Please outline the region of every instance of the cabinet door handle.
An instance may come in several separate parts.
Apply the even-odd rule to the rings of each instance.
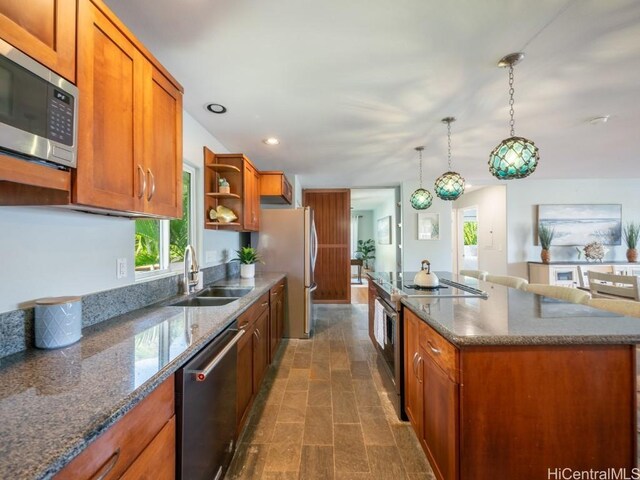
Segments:
[[[120,448],[117,448],[116,450],[110,457],[91,478],[91,480],[103,480],[112,470],[116,464],[119,458],[120,452]]]
[[[259,338],[257,330],[258,329],[254,330],[253,334],[255,339],[257,340],[255,341],[259,341]]]
[[[417,378],[417,368],[416,364],[418,356],[418,352],[415,352],[413,358],[413,372],[415,377]]]
[[[421,366],[423,363],[423,358],[419,356],[417,364],[417,369],[419,374],[417,376],[419,383],[423,383],[423,370],[421,367]]]
[[[139,185],[139,189],[138,198],[142,198],[144,196],[146,189],[146,177],[144,171],[144,170],[140,164],[138,164],[138,169]]]
[[[156,189],[155,178],[155,177],[150,169],[147,170],[149,177],[150,185],[149,193],[146,200],[150,201],[154,195]]]
[[[434,345],[430,342],[432,341],[427,340],[427,343],[430,349],[435,355],[439,355],[441,354],[441,350],[434,347]]]

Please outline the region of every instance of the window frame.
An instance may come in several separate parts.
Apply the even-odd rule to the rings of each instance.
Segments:
[[[170,262],[169,249],[169,222],[172,220],[162,219],[159,222],[160,233],[159,231],[160,245],[159,244],[160,255],[160,268],[156,270],[146,271],[139,271],[135,270],[135,251],[134,254],[134,271],[135,281],[145,281],[172,276],[183,272],[183,262]],[[197,169],[191,165],[183,162],[182,174],[186,173],[190,173],[190,180],[189,237],[189,244],[193,245],[197,253],[198,249],[197,246],[198,240],[196,227],[197,197],[197,183],[196,181],[198,173]]]

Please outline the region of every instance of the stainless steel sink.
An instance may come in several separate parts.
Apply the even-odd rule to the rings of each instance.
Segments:
[[[253,290],[253,287],[232,287],[214,286],[206,289],[197,294],[197,298],[218,297],[232,297],[237,298],[242,297],[249,293]]]
[[[238,300],[238,297],[226,297],[222,298],[218,297],[196,297],[190,299],[184,300],[174,304],[171,306],[198,307],[222,306],[230,303],[234,301]]]

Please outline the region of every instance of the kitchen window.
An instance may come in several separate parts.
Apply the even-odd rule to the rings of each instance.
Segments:
[[[135,264],[136,278],[144,278],[170,272],[179,269],[184,258],[184,252],[187,245],[192,244],[195,237],[194,225],[195,211],[195,169],[184,164],[183,177],[183,215],[181,219],[171,220],[141,219],[135,221]]]

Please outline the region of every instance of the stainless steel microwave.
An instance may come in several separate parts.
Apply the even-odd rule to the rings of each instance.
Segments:
[[[34,159],[38,159],[69,167],[75,167],[77,158],[77,114],[78,90],[74,85],[24,54],[9,44],[0,39],[0,149],[9,153]]]

